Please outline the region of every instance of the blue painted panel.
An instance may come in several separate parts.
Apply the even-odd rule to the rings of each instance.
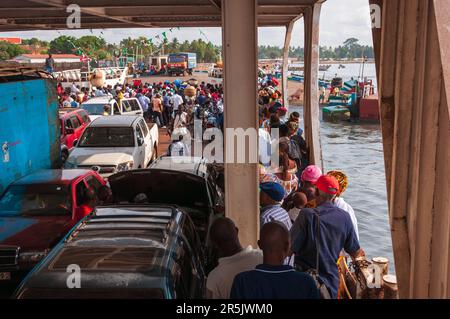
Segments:
[[[0,92],[2,97],[0,101],[0,195],[10,183],[19,178],[40,169],[57,167],[60,156],[60,126],[58,118],[58,104],[56,96],[56,85],[53,80],[45,79],[30,80],[0,84]]]

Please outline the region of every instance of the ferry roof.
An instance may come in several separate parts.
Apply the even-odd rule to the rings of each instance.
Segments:
[[[38,0],[5,0],[0,2],[0,26],[0,31],[6,31],[58,29],[67,29],[67,6],[71,4],[78,4],[81,9],[81,29],[109,28],[170,27],[176,26],[183,27],[222,27],[221,0],[119,0],[60,0],[56,1]],[[258,0],[258,26],[286,26],[289,22],[302,16],[307,6],[326,1],[324,0]],[[6,23],[1,23],[3,19]]]

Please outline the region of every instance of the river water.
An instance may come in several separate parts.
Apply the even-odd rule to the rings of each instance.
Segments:
[[[372,80],[376,87],[376,69],[374,63],[365,63],[364,65],[361,63],[350,63],[344,64],[344,68],[339,68],[339,64],[329,64],[332,66],[326,71],[319,71],[319,79],[330,80],[335,77],[341,77],[344,81],[348,81],[352,78],[356,79],[360,76],[367,79]],[[291,66],[298,66],[303,67],[303,63],[296,63]],[[327,65],[327,63],[325,62],[320,65]],[[299,73],[298,71],[293,73]]]

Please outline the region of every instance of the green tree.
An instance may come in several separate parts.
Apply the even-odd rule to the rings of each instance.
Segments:
[[[77,40],[75,37],[62,35],[50,41],[49,46],[48,52],[51,53],[56,53],[65,54],[76,53]]]
[[[17,56],[26,52],[22,47],[16,44],[12,44],[8,42],[4,41],[0,41],[0,60],[6,60],[11,59]]]

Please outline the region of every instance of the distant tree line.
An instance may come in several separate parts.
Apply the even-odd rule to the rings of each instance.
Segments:
[[[122,39],[119,44],[115,44],[107,43],[104,38],[92,35],[84,36],[78,38],[70,36],[62,35],[50,41],[42,41],[36,38],[28,39],[24,39],[21,45],[11,44],[0,40],[0,60],[4,60],[11,59],[20,54],[32,52],[46,53],[75,54],[80,55],[84,54],[95,60],[111,60],[116,56],[137,56],[141,60],[149,56],[161,54],[166,54],[178,52],[193,52],[197,54],[198,62],[204,62],[213,63],[220,59],[221,53],[221,46],[217,46],[210,42],[207,42],[201,39],[181,42],[175,37],[170,41],[166,38],[162,39],[159,43],[153,43],[152,39],[144,37],[132,38],[130,37]],[[360,58],[363,56],[370,58],[374,57],[373,47],[369,46],[360,45],[358,39],[354,38],[349,38],[341,45],[337,47],[323,46],[320,47],[320,59],[350,59]],[[273,59],[282,58],[283,54],[283,49],[276,46],[270,46],[260,45],[258,54],[260,59]],[[289,56],[292,58],[297,58],[301,60],[304,58],[304,48],[298,47],[289,47]]]
[[[118,44],[107,43],[104,38],[92,35],[79,37],[79,38],[62,35],[50,41],[42,41],[36,38],[22,40],[22,45],[11,44],[7,42],[0,42],[0,60],[7,60],[24,53],[36,52],[43,53],[85,55],[95,60],[111,60],[115,57],[124,56],[136,56],[137,53],[139,59],[153,55],[174,53],[177,52],[192,52],[196,53],[198,62],[216,62],[220,59],[221,47],[215,45],[211,42],[207,42],[201,39],[181,42],[175,37],[170,41],[166,38],[162,39],[159,43],[153,43],[151,39],[145,37],[131,38],[125,38]]]
[[[374,58],[374,51],[372,46],[362,45],[358,44],[359,40],[355,38],[346,39],[343,44],[337,47],[325,46],[320,46],[319,54],[321,59],[326,60],[342,60],[346,59],[351,60],[357,58],[367,57],[368,58]],[[278,59],[283,57],[283,48],[275,46],[259,46],[259,59]],[[296,58],[302,60],[304,59],[304,48],[298,47],[289,47],[289,58]]]

